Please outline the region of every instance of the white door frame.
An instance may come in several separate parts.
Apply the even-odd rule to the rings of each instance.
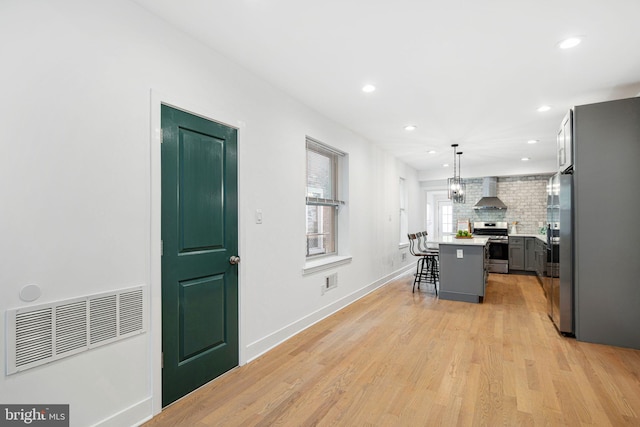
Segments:
[[[150,228],[149,232],[150,250],[149,276],[150,280],[150,310],[149,346],[150,370],[149,375],[151,383],[152,411],[153,417],[162,411],[162,303],[161,297],[162,273],[161,244],[161,145],[162,141],[161,126],[161,105],[165,104],[201,117],[238,129],[237,140],[237,147],[238,195],[240,195],[242,183],[241,176],[242,140],[245,123],[227,112],[215,111],[215,108],[206,108],[201,105],[206,103],[206,99],[194,99],[166,95],[152,89],[150,95],[151,99],[150,118],[150,179],[149,183],[150,205]],[[244,266],[241,262],[238,266],[238,314],[239,366],[246,364],[242,330],[244,315],[242,308],[243,282],[242,281]],[[243,241],[245,236],[242,218],[242,200],[238,196],[238,255],[242,256]]]
[[[442,208],[445,206],[452,206],[452,202],[446,197],[434,197],[436,207],[434,215],[436,216],[435,225],[436,225],[435,230],[436,237],[439,238],[443,237],[443,226],[442,228],[443,223],[442,218]],[[453,222],[453,215],[452,220]]]
[[[434,238],[442,237],[439,229],[438,208],[438,202],[441,200],[448,200],[447,190],[446,187],[438,188],[433,188],[425,189],[423,202],[424,204],[424,221],[427,232]]]

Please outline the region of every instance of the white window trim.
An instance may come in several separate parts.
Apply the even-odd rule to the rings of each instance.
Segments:
[[[305,264],[301,274],[306,275],[315,273],[321,271],[333,268],[351,263],[353,257],[349,255],[331,255],[325,257],[308,259]]]
[[[399,214],[398,218],[399,222],[399,245],[403,245],[408,246],[408,229],[409,225],[408,200],[408,194],[407,181],[404,177],[399,177],[399,184],[398,188],[399,192]],[[403,215],[405,220],[403,222]]]
[[[330,268],[347,263],[351,262],[351,256],[344,253],[348,251],[348,247],[346,251],[341,243],[345,243],[345,237],[341,236],[342,233],[348,233],[348,222],[344,219],[349,217],[346,212],[342,214],[337,213],[341,210],[348,210],[345,200],[348,200],[348,191],[345,187],[348,182],[348,163],[345,164],[348,158],[348,154],[325,144],[313,138],[306,136],[305,140],[306,150],[308,150],[310,145],[323,151],[336,155],[335,186],[336,184],[334,199],[327,199],[316,197],[311,197],[307,195],[306,200],[307,205],[311,204],[316,205],[334,206],[336,209],[336,218],[334,242],[335,244],[335,252],[323,255],[317,255],[309,257],[305,256],[305,264],[303,268],[303,274],[309,274],[313,272]]]

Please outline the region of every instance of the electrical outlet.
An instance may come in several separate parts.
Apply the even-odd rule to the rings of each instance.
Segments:
[[[463,251],[462,249],[458,249],[456,250],[457,258],[463,258]]]
[[[407,257],[407,253],[405,252],[404,251],[401,255],[401,261],[404,261],[402,262],[406,261]]]

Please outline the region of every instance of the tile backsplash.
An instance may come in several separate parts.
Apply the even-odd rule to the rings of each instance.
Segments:
[[[517,233],[538,233],[540,222],[546,224],[547,183],[551,175],[531,175],[529,176],[520,176],[498,177],[497,182],[497,197],[503,201],[508,208],[504,210],[474,210],[473,207],[482,196],[482,178],[465,179],[466,187],[466,202],[462,204],[453,204],[454,225],[457,220],[469,219],[471,223],[480,222],[507,221],[511,230],[511,223],[517,221]]]

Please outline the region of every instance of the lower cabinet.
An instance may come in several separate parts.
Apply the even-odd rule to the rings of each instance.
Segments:
[[[535,251],[536,257],[536,273],[541,285],[543,285],[544,279],[546,275],[547,259],[547,244],[539,239],[536,239]]]
[[[509,237],[509,270],[519,271],[538,272],[543,263],[540,245],[546,245],[541,240],[535,237],[529,237],[515,236],[513,237]],[[546,257],[546,247],[544,250],[544,257]]]
[[[536,270],[536,242],[537,238],[533,237],[525,237],[524,262],[524,271],[535,272]]]
[[[439,247],[440,251],[439,258],[440,271],[439,298],[443,300],[451,300],[478,303],[482,301],[485,294],[486,280],[488,274],[487,267],[488,250],[486,245],[465,245],[445,244],[441,243]]]
[[[509,270],[525,270],[525,250],[524,237],[509,237]]]

